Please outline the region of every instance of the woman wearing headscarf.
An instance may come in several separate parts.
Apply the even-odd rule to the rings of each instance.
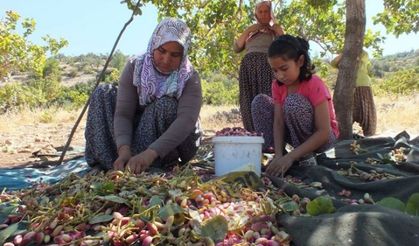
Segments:
[[[182,164],[189,161],[196,153],[201,135],[198,122],[198,118],[202,102],[202,94],[199,76],[192,66],[187,55],[191,39],[191,32],[185,23],[177,19],[169,18],[161,21],[155,29],[149,42],[147,51],[143,54],[130,60],[121,75],[118,88],[111,85],[105,85],[98,87],[92,95],[87,120],[85,133],[86,143],[85,157],[90,166],[97,165],[101,168],[107,170],[111,169],[122,170],[126,168],[135,173],[143,172],[151,166],[161,168],[175,163],[180,159]]]
[[[241,62],[239,77],[239,96],[240,110],[244,128],[249,131],[254,131],[251,113],[251,102],[256,95],[261,94],[271,95],[271,84],[273,77],[272,71],[268,63],[267,54],[269,46],[276,37],[284,34],[282,27],[277,23],[275,23],[271,1],[261,1],[255,5],[255,15],[256,23],[248,27],[234,42],[234,51],[238,53],[245,50],[245,55]]]
[[[363,131],[363,136],[371,136],[376,133],[377,119],[377,115],[371,85],[371,79],[368,74],[369,66],[371,65],[369,60],[368,53],[364,50],[362,50],[359,61],[357,74],[356,79],[356,84],[354,92],[354,101],[352,113],[353,118],[353,122],[358,122],[361,127]],[[342,58],[342,54],[340,54],[331,61],[331,66],[338,69]]]

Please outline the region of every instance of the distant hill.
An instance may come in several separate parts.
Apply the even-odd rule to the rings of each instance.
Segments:
[[[87,83],[96,81],[96,80],[103,68],[108,57],[107,55],[99,54],[89,53],[77,56],[66,56],[61,54],[49,59],[58,61],[58,66],[56,69],[59,74],[60,80],[62,85],[69,87],[79,83]],[[127,56],[118,51],[114,54],[113,58],[107,68],[105,76],[109,76],[113,73],[113,79],[117,78],[122,70],[129,56]],[[33,77],[28,73],[15,73],[6,81],[9,83],[17,82],[22,83],[29,81]],[[45,68],[47,71],[49,68]]]
[[[372,69],[371,71],[374,76],[379,78],[383,77],[387,73],[397,72],[401,70],[414,68],[418,74],[419,72],[419,50],[410,50],[412,51],[397,53],[397,54],[385,56],[379,59],[372,59]]]
[[[95,81],[97,77],[100,73],[104,65],[108,55],[90,53],[77,56],[71,56],[59,55],[54,58],[59,61],[59,65],[61,78],[61,83],[65,86],[71,86],[80,83],[85,83]],[[393,55],[389,55],[378,59],[371,59],[372,66],[371,71],[373,77],[380,78],[387,74],[387,75],[400,70],[414,68],[418,74],[419,72],[419,50],[398,53]],[[119,75],[123,68],[129,56],[127,56],[118,51],[117,51],[107,69],[107,75],[109,75],[113,72]],[[11,82],[23,82],[30,77],[26,73],[13,75],[9,81]],[[329,78],[331,84],[336,77],[333,71],[329,71],[332,73],[327,76],[323,76]]]

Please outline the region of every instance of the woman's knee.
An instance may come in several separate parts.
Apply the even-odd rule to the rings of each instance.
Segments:
[[[172,97],[165,96],[158,99],[154,102],[156,108],[164,112],[175,112],[176,114],[178,104],[177,99]]]
[[[265,94],[260,94],[256,95],[252,101],[252,105],[253,105],[270,104],[272,100],[272,98]]]
[[[98,86],[97,86],[95,90],[93,91],[92,96],[100,97],[104,97],[107,94],[112,90],[114,86],[113,86],[109,84],[102,84]]]
[[[314,112],[313,107],[308,99],[301,95],[297,94],[293,94],[288,96],[285,100],[284,105],[284,113],[287,115],[292,115],[297,118],[307,118],[305,117],[313,118]]]
[[[93,92],[91,96],[90,104],[94,104],[99,102],[103,102],[108,100],[112,100],[114,96],[115,100],[116,98],[116,96],[117,90],[115,86],[108,84],[101,84],[103,85],[99,85]]]
[[[252,100],[251,104],[251,108],[252,112],[254,112],[258,110],[263,108],[264,109],[268,108],[273,105],[273,99],[267,95],[265,94],[259,94]]]

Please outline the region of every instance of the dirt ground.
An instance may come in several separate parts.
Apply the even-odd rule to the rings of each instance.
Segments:
[[[59,109],[48,111],[33,111],[22,113],[7,115],[0,115],[0,168],[34,165],[36,166],[56,163],[58,159],[79,114],[79,111],[75,111],[67,112]],[[377,135],[393,137],[405,129],[412,137],[419,136],[419,125],[416,123],[419,116],[419,109],[417,106],[419,102],[419,93],[412,96],[393,98],[389,99],[384,97],[376,98],[376,102],[378,118]],[[227,126],[242,126],[239,111],[235,106],[210,106],[206,105],[202,108],[200,117],[202,126],[206,137],[214,135],[215,131]],[[72,140],[70,147],[65,156],[65,161],[83,155],[84,145],[85,147],[84,132],[86,119],[82,119]],[[360,128],[355,125],[354,129],[355,133]]]
[[[0,168],[33,165],[37,165],[58,161],[62,149],[65,145],[72,128],[73,128],[74,122],[54,124],[50,123],[41,123],[22,125],[17,125],[15,129],[11,132],[0,132]],[[67,152],[65,159],[70,159],[84,154],[80,149],[85,145],[84,134],[84,124],[82,123],[78,128],[71,142],[69,150]]]
[[[68,112],[61,109],[48,111],[26,111],[18,113],[13,113],[9,115],[0,115],[0,168],[26,166],[31,165],[38,166],[46,164],[55,164],[59,159],[61,152],[67,141],[73,127],[80,112],[79,110]],[[201,112],[201,122],[204,130],[205,128],[204,137],[212,136],[217,129],[218,131],[220,126],[242,126],[238,109],[231,106],[204,106]],[[71,159],[83,155],[85,143],[84,134],[86,117],[83,117],[71,142],[70,147],[65,156],[65,160]],[[50,116],[47,124],[41,122]]]

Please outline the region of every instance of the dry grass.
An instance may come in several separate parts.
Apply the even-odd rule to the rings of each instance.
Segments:
[[[206,134],[211,134],[218,130],[228,126],[231,127],[243,127],[241,120],[238,106],[218,106],[204,105],[201,110],[200,116],[202,127]]]
[[[404,130],[413,136],[419,136],[419,126],[418,122],[419,116],[419,94],[408,96],[390,96],[376,97],[375,100],[377,108],[378,121],[377,134],[382,135],[392,136]],[[0,132],[4,133],[19,134],[25,135],[24,126],[32,126],[55,127],[58,125],[73,125],[79,115],[80,110],[74,110],[70,111],[54,108],[44,110],[31,110],[27,109],[18,113],[14,112],[0,115]],[[200,115],[202,127],[206,132],[209,135],[224,127],[238,126],[242,126],[239,110],[237,106],[214,106],[204,105]],[[85,122],[83,118],[79,128],[84,128]],[[79,130],[79,134],[83,132]]]
[[[375,101],[377,108],[377,116],[378,120],[377,127],[377,134],[382,135],[393,136],[401,131],[405,130],[412,136],[419,136],[419,93],[408,96],[395,96],[391,95],[379,97],[375,97]]]
[[[69,135],[81,110],[74,110],[70,111],[62,109],[53,108],[46,110],[24,110],[20,112],[9,113],[0,115],[0,167],[9,167],[24,164],[34,163],[41,161],[30,154],[52,146],[55,148],[62,146],[67,142]],[[418,122],[419,116],[419,95],[410,96],[397,96],[375,97],[378,116],[378,124],[377,135],[393,137],[405,129],[413,138],[419,135],[419,126]],[[239,110],[237,106],[209,106],[207,105],[202,108],[200,117],[202,126],[206,137],[211,137],[216,131],[226,127],[242,126]],[[83,119],[77,129],[71,143],[72,147],[81,147],[85,146],[84,132],[86,119]],[[355,125],[354,130],[358,131]]]
[[[10,112],[0,115],[0,132],[7,132],[12,133],[18,131],[20,131],[19,126],[44,124],[49,125],[53,125],[69,123],[74,123],[78,116],[79,116],[80,110],[70,110],[70,111],[57,108],[51,108],[49,109],[25,109],[21,111],[17,112]]]
[[[12,112],[4,114],[0,114],[0,167],[40,161],[34,158],[31,154],[50,146],[55,148],[64,146],[79,114],[81,109],[75,110],[65,110],[61,108],[23,110],[19,112]],[[381,96],[375,98],[377,106],[378,120],[378,125],[377,134],[384,136],[394,136],[405,129],[412,136],[419,136],[419,126],[418,122],[419,116],[419,93],[413,96]],[[200,117],[202,126],[206,137],[212,137],[216,131],[226,127],[242,127],[241,117],[237,106],[210,106],[206,105],[202,108]],[[68,86],[83,82],[87,82],[93,79],[97,71],[91,71],[94,73],[81,73],[76,69],[72,77],[64,76],[62,81],[63,85]],[[85,146],[84,132],[86,121],[86,114],[77,129],[71,143],[71,147],[81,147]],[[61,68],[65,74],[69,75],[78,64],[69,65]],[[25,75],[14,77],[13,81],[27,81],[29,78]],[[358,127],[354,126],[354,131],[358,131]]]
[[[377,110],[377,135],[384,136],[390,136],[392,137],[404,130],[414,137],[419,135],[419,94],[418,93],[408,96],[396,96],[392,95],[377,97],[375,97],[375,101]],[[202,127],[209,133],[223,128],[227,126],[242,126],[237,106],[209,106],[207,105],[202,108],[201,113]],[[358,128],[355,124],[354,129]]]

